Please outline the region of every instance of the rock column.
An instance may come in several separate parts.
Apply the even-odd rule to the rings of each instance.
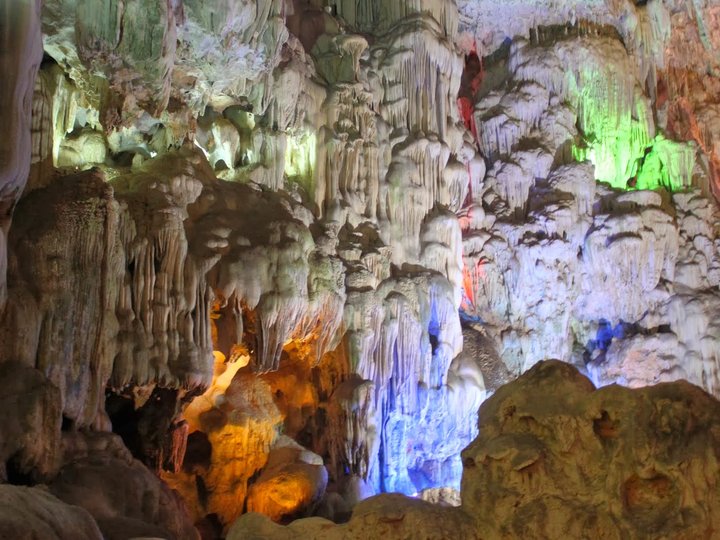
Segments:
[[[0,80],[0,119],[4,127],[3,142],[0,146],[0,308],[4,306],[7,294],[6,274],[7,268],[7,236],[14,206],[27,180],[31,156],[31,108],[35,79],[42,56],[42,41],[40,25],[40,0],[0,0],[0,73],[4,74]]]

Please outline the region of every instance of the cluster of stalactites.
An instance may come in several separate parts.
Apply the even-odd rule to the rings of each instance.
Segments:
[[[123,266],[125,273],[120,279],[117,311],[120,330],[118,337],[119,349],[113,369],[113,385],[119,388],[130,383],[142,385],[158,382],[161,386],[205,386],[211,381],[206,361],[212,350],[209,324],[209,303],[213,295],[189,256],[189,246],[184,223],[188,216],[187,206],[194,203],[202,192],[203,184],[199,178],[206,172],[199,161],[186,156],[188,160],[161,159],[151,162],[138,173],[119,177],[112,183],[122,209],[118,232],[123,248]]]
[[[470,37],[483,54],[493,53],[506,39],[521,36],[527,39],[543,40],[543,32],[553,39],[569,35],[577,36],[604,33],[616,33],[621,36],[632,56],[636,61],[644,84],[647,77],[649,85],[655,84],[647,76],[653,77],[656,69],[664,67],[664,52],[669,40],[671,28],[671,6],[666,2],[633,2],[629,0],[569,0],[549,8],[544,4],[533,1],[521,0],[502,6],[487,2],[476,2],[472,0],[456,0],[461,16],[460,32]],[[694,6],[687,11],[698,12],[702,11]]]
[[[525,42],[515,42],[510,55],[509,66],[515,80],[535,82],[562,101],[568,101],[577,112],[578,126],[586,143],[577,150],[578,157],[591,159],[596,166],[596,178],[624,188],[627,179],[635,173],[637,159],[641,158],[656,133],[650,107],[639,86],[637,68],[623,46],[618,40],[603,36],[598,36],[556,41],[546,46],[533,46]]]
[[[706,187],[707,174],[693,144],[674,141],[656,131],[651,88],[646,83],[652,66],[661,62],[661,56],[648,48],[646,60],[641,61],[616,36],[597,28],[581,35],[561,31],[550,40],[514,40],[509,50],[506,82],[487,88],[474,108],[479,148],[492,164],[462,219],[464,252],[463,307],[497,330],[505,362],[513,370],[522,371],[544,357],[573,358],[572,340],[595,344],[597,320],[638,321],[639,326],[652,329],[665,323],[679,330],[675,351],[685,346],[703,360],[699,363],[677,361],[692,380],[716,380],[710,368],[700,377],[697,366],[713,364],[715,345],[701,347],[687,328],[702,326],[701,317],[687,325],[677,325],[667,306],[673,290],[667,285],[677,280],[699,290],[708,281],[697,277],[705,269],[713,276],[717,251],[699,236],[692,242],[703,248],[685,249],[672,211],[661,195],[643,190],[662,188],[675,192],[695,186]],[[629,358],[653,345],[638,338],[624,349],[619,345],[607,353],[614,363],[624,350]],[[695,304],[674,298],[675,311],[695,317]],[[601,342],[593,353],[602,367],[605,344]],[[644,21],[640,32],[654,33],[653,21]],[[602,180],[621,190],[595,184],[594,179]],[[662,18],[662,10],[642,15]],[[705,328],[694,333],[705,336]]]
[[[309,342],[317,359],[336,346],[346,327],[353,373],[363,381],[342,404],[335,455],[354,472],[380,486],[380,463],[393,461],[399,449],[385,444],[382,458],[378,447],[386,417],[417,419],[405,439],[427,419],[448,429],[456,409],[469,426],[475,401],[458,398],[458,388],[476,387],[450,368],[463,343],[458,314],[462,281],[461,233],[454,212],[459,211],[473,182],[478,185],[485,169],[458,117],[456,101],[464,62],[454,42],[458,18],[452,2],[401,2],[382,6],[382,33],[373,41],[349,34],[322,38],[313,50],[318,71],[297,40],[287,36],[281,24],[284,2],[276,0],[251,5],[210,7],[205,13],[196,2],[186,2],[184,19],[162,6],[149,12],[147,25],[131,26],[130,20],[90,21],[80,29],[80,56],[88,62],[121,60],[128,71],[110,74],[110,94],[122,97],[126,90],[145,103],[117,103],[122,118],[156,100],[160,106],[173,94],[173,111],[141,112],[132,127],[107,122],[101,101],[82,74],[88,67],[70,53],[73,77],[66,79],[58,67],[48,68],[38,88],[37,163],[53,156],[56,167],[106,167],[112,188],[116,225],[97,234],[113,239],[113,277],[106,287],[112,334],[111,386],[150,385],[196,389],[209,384],[212,370],[212,305],[219,310],[236,345],[247,339],[258,372],[275,371],[290,340]],[[338,246],[339,231],[372,230],[378,243],[352,260],[356,246]],[[141,64],[135,46],[150,27],[163,39],[150,45],[159,65]],[[192,70],[198,83],[179,97],[170,83]],[[421,266],[391,277],[391,263]],[[196,126],[187,141],[200,149],[188,150],[181,124]],[[103,49],[95,60],[90,55],[93,35]],[[425,459],[431,461],[432,436],[426,435]],[[138,75],[130,85],[119,79],[124,73]],[[104,44],[129,40],[115,51]],[[48,45],[60,61],[57,39]],[[49,16],[62,18],[51,2]],[[201,47],[207,48],[204,63],[198,60]],[[251,50],[263,52],[254,62]]]
[[[24,340],[3,340],[2,356],[26,359],[44,372],[62,389],[65,413],[80,425],[91,424],[100,410],[105,384],[121,389],[131,385],[194,389],[207,386],[211,382],[213,350],[210,319],[213,301],[234,305],[235,344],[243,343],[243,310],[253,311],[257,344],[255,369],[262,371],[277,369],[283,347],[290,339],[311,340],[316,360],[337,345],[345,300],[342,262],[316,245],[307,225],[312,218],[307,210],[288,198],[216,180],[201,152],[186,149],[149,161],[137,171],[116,177],[109,186],[99,171],[90,171],[32,191],[24,205],[28,213],[44,213],[47,217],[38,223],[28,219],[18,231],[14,268],[17,284],[12,293],[8,332],[16,332],[31,321],[38,327]],[[37,256],[25,257],[28,237],[36,238]],[[23,276],[46,276],[47,285],[30,284]],[[69,370],[86,383],[71,384]],[[35,296],[31,303],[27,298],[28,290]]]
[[[427,388],[444,388],[451,360],[461,351],[462,343],[455,288],[438,273],[384,280],[375,290],[349,292],[345,311],[344,322],[352,372],[371,385],[373,395],[356,393],[355,398],[364,397],[362,402],[354,401],[352,407],[363,409],[365,401],[371,399],[379,409],[391,414],[412,415],[426,409],[428,396]],[[352,455],[345,454],[337,460],[352,464],[353,469],[367,473],[376,467],[378,456],[366,448],[360,455],[364,461],[360,465]],[[386,447],[384,451],[388,457],[399,449]],[[372,421],[365,429],[383,429]],[[353,423],[352,432],[357,431]]]
[[[386,122],[394,128],[407,128],[412,133],[420,131],[426,134],[433,134],[445,139],[448,123],[452,124],[458,122],[458,113],[456,103],[463,66],[463,61],[454,44],[443,37],[441,29],[435,20],[426,16],[418,16],[401,21],[373,48],[372,59],[374,70],[380,75],[383,87],[381,114]]]
[[[395,2],[378,2],[371,0],[338,0],[332,2],[339,16],[352,28],[362,32],[370,32],[375,34],[386,31],[396,23],[403,21],[417,14],[427,13],[440,24],[444,36],[452,40],[457,34],[459,23],[459,15],[455,4],[450,0],[399,0]]]
[[[317,160],[318,165],[315,178],[315,200],[318,207],[325,214],[332,211],[342,201],[347,205],[352,221],[363,218],[374,220],[377,214],[379,190],[382,177],[385,168],[378,135],[377,116],[372,109],[372,95],[361,83],[345,84],[334,86],[326,101],[327,123],[320,131]]]
[[[438,204],[457,212],[467,196],[471,174],[479,174],[480,167],[471,164],[476,157],[471,143],[458,120],[456,101],[463,59],[443,34],[441,25],[427,13],[413,15],[397,22],[389,32],[379,36],[369,47],[367,40],[358,36],[334,36],[318,40],[313,53],[323,65],[318,69],[329,82],[329,91],[323,108],[326,112],[317,137],[317,167],[314,182],[314,201],[324,218],[356,226],[366,220],[378,223],[381,237],[392,249],[392,261],[399,265],[409,261],[421,262],[421,231],[433,208]]]
[[[247,100],[257,112],[264,112],[272,97],[273,69],[279,63],[281,50],[288,39],[288,31],[284,24],[285,0],[268,0],[252,3],[219,3],[209,6],[195,0],[187,0],[180,8],[170,3],[122,3],[108,7],[108,13],[96,10],[92,1],[80,0],[70,10],[60,2],[44,2],[43,23],[48,29],[45,49],[59,64],[68,66],[70,75],[76,83],[91,94],[95,106],[108,112],[102,120],[107,128],[116,125],[142,110],[158,116],[165,110],[171,97],[182,100],[197,115],[208,105],[225,106]],[[125,110],[110,111],[102,84],[92,77],[101,73]]]

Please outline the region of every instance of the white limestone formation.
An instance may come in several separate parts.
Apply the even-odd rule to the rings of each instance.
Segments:
[[[418,492],[460,488],[461,450],[478,435],[477,409],[500,385],[549,357],[575,363],[599,385],[617,382],[634,387],[683,378],[719,394],[720,246],[716,200],[720,191],[719,14],[714,2],[601,0],[577,1],[396,0],[120,1],[46,0],[41,11],[45,55],[40,72],[36,3],[21,1],[0,49],[0,64],[12,83],[0,83],[0,110],[8,119],[8,145],[0,145],[0,359],[40,387],[26,413],[30,434],[48,425],[48,440],[0,445],[0,465],[41,476],[55,475],[60,430],[125,430],[126,443],[186,499],[193,519],[220,536],[245,508],[281,521],[316,511],[341,520],[360,499],[382,491]],[[427,514],[471,532],[472,518],[419,503],[399,503],[381,519],[407,519],[408,531]],[[509,457],[511,475],[536,462],[535,443],[491,441],[491,459]],[[377,524],[379,503],[360,505],[347,533],[362,537],[362,523]],[[509,477],[508,485],[535,488],[523,475]],[[250,526],[285,533],[250,515]],[[525,531],[512,520],[496,530]],[[7,296],[4,282],[6,242],[9,247]]]
[[[624,338],[617,330],[602,338],[605,328],[628,326],[634,349],[651,351],[665,341],[694,342],[696,337],[679,329],[673,312],[693,298],[714,298],[713,283],[718,258],[711,230],[717,218],[698,191],[709,197],[712,174],[696,144],[675,142],[656,129],[651,107],[654,89],[644,89],[647,72],[637,61],[634,50],[599,27],[588,27],[586,32],[548,30],[527,40],[515,39],[509,47],[505,74],[489,81],[480,90],[474,116],[478,145],[485,157],[493,163],[479,192],[473,192],[472,219],[463,222],[466,310],[485,321],[501,346],[502,357],[512,370],[523,371],[542,358],[552,357],[583,363],[592,358],[591,373],[598,373],[598,382],[624,380],[620,374],[631,349],[613,340]],[[706,338],[702,353],[698,345],[690,345],[691,356],[678,356],[665,368],[647,366],[646,385],[658,379],[660,370],[714,389],[715,340]],[[650,192],[658,188],[686,193]],[[610,183],[595,188],[595,179]],[[498,219],[484,219],[488,211]],[[573,165],[574,158],[588,162]],[[655,338],[657,331],[668,335]]]

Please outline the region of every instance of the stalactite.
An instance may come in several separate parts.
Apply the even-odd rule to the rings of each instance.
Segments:
[[[415,14],[426,12],[441,25],[444,35],[452,38],[456,35],[458,27],[458,13],[451,2],[446,0],[439,1],[417,0],[403,0],[390,4],[381,4],[377,5],[370,1],[364,0],[360,2],[353,0],[339,0],[336,4],[338,15],[344,19],[351,27],[361,31],[384,31],[397,22],[411,17]]]

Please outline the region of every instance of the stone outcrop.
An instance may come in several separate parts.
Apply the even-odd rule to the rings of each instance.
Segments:
[[[41,538],[49,540],[102,540],[104,537],[90,514],[82,508],[64,503],[42,488],[7,485],[3,484],[0,487],[0,538]]]
[[[486,527],[502,536],[554,538],[564,534],[580,538],[588,531],[611,538],[641,538],[650,533],[656,537],[699,538],[718,528],[718,493],[714,485],[718,462],[716,451],[720,410],[718,402],[702,390],[683,381],[631,390],[615,385],[597,389],[573,368],[560,362],[542,362],[514,382],[499,389],[479,410],[480,435],[463,453],[463,509],[473,516],[477,527]]]
[[[189,516],[182,500],[148,469],[132,457],[116,435],[102,434],[88,437],[72,437],[66,441],[64,458],[67,462],[49,486],[49,490],[53,495],[67,504],[83,508],[93,517],[105,539],[119,540],[136,537],[155,537],[180,540],[195,540],[200,538]]]
[[[480,538],[469,516],[457,508],[448,508],[396,494],[384,494],[365,500],[357,505],[349,522],[344,525],[337,525],[328,520],[320,518],[309,518],[297,520],[285,527],[274,523],[264,515],[255,513],[247,513],[231,527],[227,537],[228,540],[274,538],[283,540],[300,538],[336,540],[345,539],[361,539],[371,537],[431,539],[436,540],[455,535],[460,538]]]
[[[39,480],[47,479],[56,473],[60,462],[61,401],[58,390],[36,369],[14,362],[2,362],[0,368],[0,479],[7,481],[10,476],[29,477]]]

